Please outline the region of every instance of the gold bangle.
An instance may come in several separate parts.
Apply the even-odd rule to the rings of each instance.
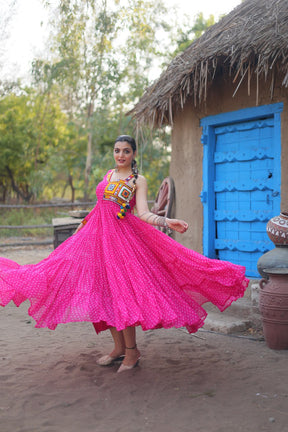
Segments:
[[[87,221],[88,220],[84,219],[80,222],[84,225],[86,225]]]

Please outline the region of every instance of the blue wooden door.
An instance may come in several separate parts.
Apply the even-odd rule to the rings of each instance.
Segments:
[[[210,245],[206,250],[210,250],[210,256],[245,266],[247,276],[254,277],[259,277],[257,270],[257,262],[260,257],[274,246],[267,236],[266,227],[268,220],[280,212],[280,153],[275,140],[277,136],[275,116],[270,114],[249,120],[236,121],[225,124],[210,126],[209,138],[210,150],[206,152],[205,163],[209,166],[205,168],[206,174],[207,197],[201,201],[209,201],[209,214],[210,221],[204,220],[204,230],[209,225],[209,238],[205,237]]]
[[[214,191],[215,195],[215,214],[216,229],[215,248],[218,258],[246,266],[248,276],[256,276],[257,261],[262,254],[273,247],[266,233],[266,223],[275,214],[274,199],[280,192],[274,188],[275,169],[274,165],[273,142],[273,134],[274,122],[272,118],[262,120],[245,122],[238,124],[215,128],[215,151],[214,155],[215,171]]]

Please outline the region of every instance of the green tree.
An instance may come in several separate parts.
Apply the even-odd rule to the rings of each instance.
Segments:
[[[211,26],[215,24],[215,17],[211,14],[206,20],[202,12],[201,12],[196,15],[193,25],[191,26],[189,21],[182,27],[184,28],[179,28],[176,40],[177,47],[172,56],[173,57],[183,51],[189,46],[190,46],[192,42],[198,38]]]
[[[159,49],[158,30],[168,31],[168,27],[163,18],[166,11],[161,1],[131,0],[123,7],[118,0],[109,3],[109,8],[106,0],[88,0],[84,2],[79,0],[60,0],[58,7],[58,18],[54,22],[55,36],[53,43],[54,58],[52,64],[42,64],[42,72],[35,74],[48,82],[50,78],[58,84],[62,98],[62,105],[72,123],[77,127],[80,135],[86,134],[87,143],[85,169],[85,198],[88,194],[90,174],[92,165],[101,163],[109,141],[110,146],[118,133],[133,133],[133,124],[129,125],[125,113],[128,109],[142,93],[144,88],[148,83],[148,72],[152,68],[154,59],[161,54]],[[51,72],[45,74],[45,69]]]
[[[66,115],[61,111],[58,100],[50,94],[47,101],[42,95],[37,95],[34,90],[27,88],[23,90],[19,89],[17,94],[11,93],[0,100],[0,153],[1,153],[0,164],[1,182],[3,190],[7,193],[9,189],[14,192],[18,198],[28,202],[34,197],[40,196],[45,182],[45,171],[47,162],[52,148],[57,149],[61,144],[66,128]]]
[[[67,113],[71,122],[78,126],[79,132],[84,130],[86,134],[87,144],[85,170],[85,195],[87,198],[92,159],[93,125],[93,116],[98,105],[103,103],[109,98],[114,84],[118,77],[115,56],[112,51],[112,41],[116,36],[115,13],[108,10],[106,1],[100,1],[88,0],[84,2],[79,0],[60,0],[58,7],[58,20],[53,22],[56,34],[52,48],[56,54],[52,67],[53,75],[59,86],[62,97],[62,104]]]
[[[64,198],[67,187],[71,188],[71,197],[72,203],[75,199],[77,190],[81,188],[82,191],[84,185],[80,178],[85,166],[85,158],[86,136],[85,125],[75,106],[72,102],[73,94],[66,93],[66,87],[64,87],[62,80],[66,81],[63,75],[63,66],[60,62],[52,63],[48,63],[39,59],[33,62],[32,67],[32,71],[34,79],[33,84],[36,88],[37,93],[45,100],[49,100],[51,93],[57,96],[66,121],[65,129],[63,125],[61,139],[57,148],[50,146],[49,151],[49,156],[46,171],[49,181],[49,188],[44,190],[47,196],[56,195],[60,195]]]

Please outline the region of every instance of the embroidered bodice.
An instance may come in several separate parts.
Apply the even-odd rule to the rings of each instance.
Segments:
[[[132,199],[135,193],[135,185],[131,186],[129,185],[129,181],[135,176],[132,174],[124,180],[110,181],[111,177],[113,173],[113,169],[107,176],[107,180],[108,182],[104,190],[103,199],[112,201],[116,203],[121,206],[129,203]]]

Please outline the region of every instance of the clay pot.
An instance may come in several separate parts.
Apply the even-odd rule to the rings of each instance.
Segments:
[[[265,340],[268,347],[275,350],[283,350],[288,349],[288,269],[265,269],[269,276],[269,280],[263,278],[260,282],[260,297],[259,306],[261,315]]]
[[[268,279],[268,274],[264,271],[268,269],[268,273],[270,268],[284,269],[284,274],[288,267],[288,247],[283,245],[284,246],[277,246],[273,249],[267,252],[260,257],[257,263],[257,267],[258,271],[262,277]]]
[[[266,229],[268,235],[271,240],[276,246],[287,245],[288,245],[288,211],[282,211],[279,216],[276,216],[269,220],[267,224]]]

